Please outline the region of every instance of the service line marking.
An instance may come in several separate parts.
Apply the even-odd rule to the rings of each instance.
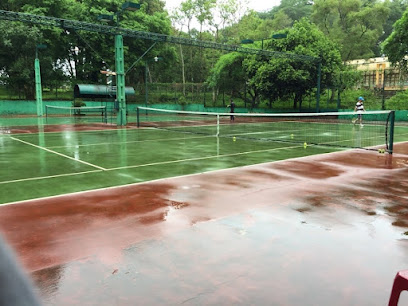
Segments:
[[[14,140],[37,148],[63,157],[69,159],[79,162],[84,164],[101,170],[106,171],[107,169],[78,159],[76,159],[72,157],[55,151],[39,146],[25,141],[11,136],[9,137]]]
[[[130,166],[111,168],[106,171],[135,168],[151,166],[157,165],[161,165],[175,163],[191,161],[196,161],[200,160],[217,158],[244,155],[255,153],[267,152],[271,151],[280,150],[290,149],[303,147],[303,144],[302,146],[298,145],[295,146],[281,147],[269,149],[256,150],[252,151],[248,151],[235,153],[219,155],[214,155],[194,158],[184,159],[180,160],[166,161],[152,163]]]
[[[277,150],[298,148],[301,146],[291,146],[289,147],[282,147],[270,149],[267,149],[252,151],[241,152],[221,155],[216,155],[194,158],[177,160],[169,161],[165,161],[139,165],[119,167],[107,169],[104,169],[104,171],[111,171],[124,169],[137,168],[151,166],[168,164],[173,163],[177,163],[189,161],[194,161],[206,159],[210,159],[222,157],[228,157],[247,154],[264,152]],[[56,175],[48,176],[27,178],[0,182],[0,184],[14,183],[18,182],[36,180],[46,179],[51,178],[68,176],[72,176],[90,173],[100,172],[102,170],[95,170],[91,171]]]

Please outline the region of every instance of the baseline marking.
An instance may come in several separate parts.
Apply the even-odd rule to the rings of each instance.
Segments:
[[[54,151],[40,146],[27,142],[11,136],[9,137],[12,139],[20,142],[46,151],[75,161],[78,162],[82,163],[87,165],[101,170],[106,171],[107,169],[78,159],[76,159],[67,155]]]

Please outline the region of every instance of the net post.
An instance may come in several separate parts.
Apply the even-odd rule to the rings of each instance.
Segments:
[[[219,123],[220,119],[220,115],[218,113],[217,115],[217,131],[216,136],[218,137],[219,136],[220,122]]]
[[[105,108],[102,109],[103,119],[104,123],[107,123],[107,109],[105,105]]]
[[[393,109],[390,113],[390,124],[389,139],[388,150],[389,154],[392,154],[393,152],[393,146],[394,134],[395,116],[395,112]]]
[[[140,127],[139,114],[140,112],[139,107],[137,107],[137,127]]]

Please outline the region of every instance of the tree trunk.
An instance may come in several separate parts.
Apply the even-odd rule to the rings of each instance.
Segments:
[[[302,94],[298,93],[295,93],[294,101],[294,105],[293,109],[296,110],[297,108],[298,102],[299,104],[299,108],[301,107],[302,99]]]
[[[24,94],[26,99],[29,100],[35,100],[36,96],[35,98],[35,87],[29,85],[25,85],[23,88]]]

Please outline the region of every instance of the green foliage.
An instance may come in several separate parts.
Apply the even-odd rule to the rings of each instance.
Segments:
[[[386,101],[385,105],[386,107],[386,109],[395,110],[407,110],[408,108],[408,90],[400,92],[399,92],[395,95]]]
[[[327,36],[341,47],[341,54],[344,61],[353,59],[370,57],[374,55],[373,49],[380,36],[383,34],[383,25],[387,20],[390,10],[386,4],[375,0],[368,2],[364,2],[360,0],[316,0],[313,9],[312,19]]]
[[[86,103],[80,100],[76,100],[71,103],[72,107],[79,107],[86,106]]]
[[[188,102],[186,98],[185,99],[185,95],[184,97],[183,95],[179,97],[178,100],[178,104],[182,105],[183,106],[187,104],[188,104]]]
[[[43,36],[41,32],[37,27],[31,26],[16,22],[10,23],[11,22],[0,21],[0,73],[8,89],[24,94],[29,100],[34,98],[35,85],[34,80],[34,64],[36,45],[43,40]]]
[[[364,102],[364,106],[366,110],[382,110],[382,97],[377,95],[374,91],[365,89],[357,90],[350,89],[342,92],[341,95],[341,109],[354,110],[355,105],[359,96],[363,96],[365,100]]]
[[[266,81],[260,81],[259,84],[264,84],[261,89],[262,95],[282,98],[294,95],[294,107],[297,108],[297,102],[302,103],[302,98],[316,88],[318,71],[318,61],[315,59],[321,59],[321,81],[322,87],[332,86],[335,82],[335,76],[342,68],[339,50],[333,43],[318,30],[316,26],[312,24],[306,19],[302,19],[301,21],[295,22],[294,26],[287,33],[287,39],[273,40],[269,43],[268,47],[274,50],[284,52],[290,52],[301,55],[306,55],[310,57],[288,58],[273,58],[263,64],[268,66],[258,70],[260,71],[256,74],[265,74],[260,78]]]
[[[33,66],[36,44],[41,43],[47,44],[48,48],[39,52],[41,64],[42,81],[44,85],[58,87],[65,83],[67,77],[73,80],[72,83],[103,83],[107,80],[99,71],[108,69],[115,70],[114,47],[114,40],[112,36],[84,31],[67,30],[59,28],[40,26],[32,26],[17,22],[0,21],[0,77],[6,79],[7,87],[14,91],[21,91],[27,99],[33,99],[35,91]],[[1,5],[2,8],[28,13],[95,23],[97,22],[97,16],[101,14],[113,14],[119,11],[123,0],[100,0],[96,1],[90,0],[77,1],[73,0],[64,0],[58,1],[44,0],[36,1],[32,0],[24,1],[4,0]],[[150,0],[143,3],[140,10],[133,12],[125,11],[120,14],[120,26],[127,28],[166,34],[170,34],[171,28],[171,23],[162,1],[158,0]],[[152,45],[149,40],[124,39],[126,63],[130,66],[135,61]],[[157,45],[148,55],[153,57],[157,55],[166,56],[167,60],[161,67],[170,67],[175,57],[174,46],[164,45]],[[127,84],[137,83],[143,76],[143,62],[139,62],[135,68],[127,74],[126,79]]]
[[[391,31],[392,23],[399,18],[407,5],[404,0],[393,0],[382,2],[378,0],[315,0],[282,0],[280,4],[267,13],[259,13],[243,10],[245,0],[184,0],[172,16],[173,26],[161,0],[145,0],[140,10],[133,12],[125,11],[120,14],[120,26],[126,28],[222,43],[237,44],[243,39],[252,39],[257,42],[247,48],[260,48],[263,39],[265,49],[322,58],[322,88],[338,88],[343,91],[354,86],[360,77],[357,72],[345,68],[340,64],[339,49],[343,60],[379,54],[378,42],[384,40]],[[182,84],[184,90],[177,91],[177,96],[181,95],[189,102],[194,101],[197,93],[189,92],[188,83],[202,83],[207,81],[213,90],[206,93],[206,103],[223,104],[232,96],[237,103],[268,106],[277,105],[286,101],[294,101],[294,106],[300,103],[313,103],[317,79],[317,66],[315,62],[282,58],[265,58],[232,53],[224,54],[218,50],[159,43],[152,48],[143,60],[139,61],[140,57],[153,43],[148,40],[125,38],[125,71],[132,63],[137,63],[126,75],[126,85],[141,88],[140,100],[144,102],[143,89],[145,82],[145,59],[161,56],[164,60],[157,63],[149,63],[148,81],[153,83]],[[69,94],[58,90],[64,85],[81,83],[104,84],[107,79],[98,71],[108,69],[115,70],[114,41],[112,36],[88,32],[41,26],[30,26],[21,23],[0,21],[0,80],[13,97],[33,99],[35,90],[33,65],[35,44],[46,43],[48,48],[39,52],[43,87],[50,88],[49,92],[44,90],[44,98],[54,96],[65,97]],[[98,15],[117,13],[124,0],[26,0],[5,0],[0,2],[0,9],[10,10],[95,23]],[[405,56],[408,45],[406,15],[396,25],[395,31],[385,45],[390,59],[406,67]],[[159,101],[175,101],[175,96],[171,93],[156,96]],[[277,40],[270,37],[278,32],[288,34],[287,39]],[[318,27],[307,21],[302,17],[311,17]]]
[[[274,100],[292,98],[295,108],[302,103],[303,98],[316,88],[318,71],[318,61],[322,62],[321,80],[323,85],[333,85],[335,81],[335,75],[340,71],[342,66],[339,52],[335,45],[331,42],[312,24],[306,18],[294,24],[293,28],[286,31],[287,38],[279,40],[269,40],[263,44],[265,48],[281,52],[279,56],[270,58],[232,53],[222,56],[215,66],[208,80],[210,86],[219,90],[230,92],[232,96],[237,96],[241,98],[250,97],[252,107],[257,107],[263,100],[268,99],[270,107]],[[300,56],[290,56],[289,52]]]
[[[390,1],[386,1],[385,4],[387,4],[389,9],[390,9],[390,13],[386,21],[383,26],[383,34],[379,37],[378,41],[374,47],[373,45],[373,49],[374,51],[376,56],[381,56],[383,53],[381,48],[381,44],[390,36],[393,30],[393,26],[395,22],[401,18],[404,12],[407,8],[407,2],[404,0],[394,0]]]
[[[274,7],[271,11],[267,13],[259,14],[261,18],[270,19],[276,19],[279,14],[285,14],[291,22],[298,21],[304,17],[309,18],[312,13],[312,5],[313,3],[309,0],[282,0],[279,6]]]
[[[406,57],[408,48],[408,9],[403,15],[394,25],[394,30],[390,36],[386,39],[383,45],[383,49],[386,56],[387,55],[390,62],[397,66],[402,70],[407,71],[408,58]]]
[[[333,88],[337,88],[338,90],[342,91],[346,89],[350,89],[354,88],[357,83],[362,79],[362,73],[349,66],[342,66],[340,70],[335,72],[334,76],[333,77]]]

